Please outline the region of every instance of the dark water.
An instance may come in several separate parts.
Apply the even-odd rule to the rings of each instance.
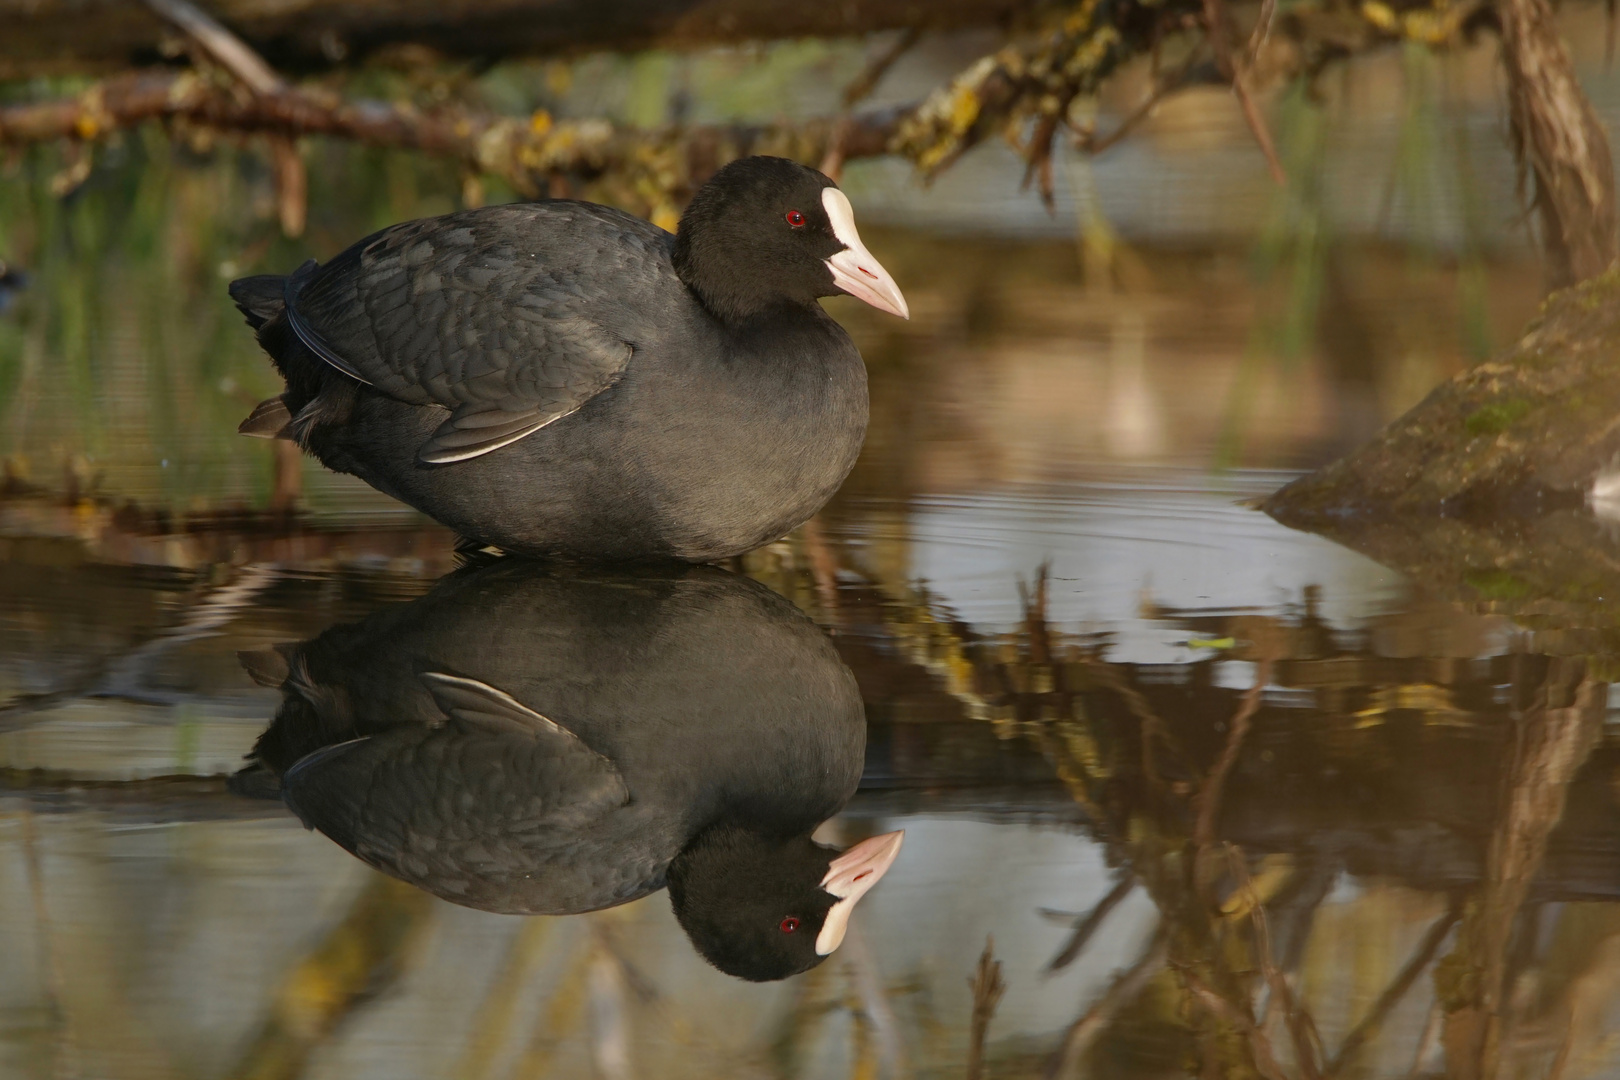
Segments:
[[[449,534],[362,488],[230,433],[271,379],[219,292],[250,236],[182,231],[139,190],[66,207],[75,244],[121,254],[96,266],[56,257],[35,237],[38,290],[0,324],[9,461],[0,514],[0,1077],[851,1077],[964,1075],[974,1029],[972,977],[990,938],[1005,986],[983,1038],[990,1077],[1608,1075],[1620,1067],[1613,1031],[1620,1005],[1620,761],[1609,723],[1620,549],[1609,525],[1590,516],[1380,528],[1351,522],[1336,539],[1290,532],[1247,505],[1370,431],[1474,354],[1481,335],[1503,342],[1536,302],[1535,268],[1502,262],[1466,292],[1454,271],[1372,246],[1341,248],[1325,266],[1316,346],[1288,352],[1286,292],[1255,287],[1241,252],[1147,249],[1106,289],[1083,286],[1073,245],[930,239],[896,232],[871,240],[906,287],[915,319],[902,329],[840,305],[871,364],[875,417],[866,455],[837,500],[809,527],[726,568],[769,587],[824,629],[861,690],[868,724],[859,793],[818,836],[833,844],[904,828],[906,846],[829,963],[781,984],[749,985],[719,974],[696,956],[661,893],[593,915],[521,918],[457,907],[376,873],[269,801],[227,785],[282,700],[237,660],[419,602],[455,566]],[[219,209],[241,197],[184,174],[162,180]],[[10,206],[13,243],[32,210]],[[293,258],[268,240],[254,259]]]

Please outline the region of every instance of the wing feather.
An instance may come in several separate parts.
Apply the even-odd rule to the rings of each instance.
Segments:
[[[424,463],[445,464],[487,454],[570,414],[619,381],[639,344],[658,333],[657,312],[681,286],[669,261],[669,234],[637,218],[591,204],[560,201],[487,208],[393,226],[357,244],[321,267],[309,262],[288,278],[285,295],[289,326],[310,351],[344,373],[406,403],[450,409],[451,415],[417,454]]]

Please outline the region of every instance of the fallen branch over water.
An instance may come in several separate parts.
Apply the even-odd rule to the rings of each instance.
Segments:
[[[770,153],[837,168],[845,161],[889,154],[905,157],[930,178],[985,139],[1002,138],[1017,146],[1048,202],[1052,201],[1051,158],[1056,139],[1066,132],[1079,150],[1097,153],[1112,145],[1162,97],[1202,82],[1237,86],[1257,142],[1280,177],[1270,138],[1253,100],[1263,71],[1268,85],[1319,72],[1329,61],[1417,37],[1434,46],[1454,43],[1490,12],[1476,4],[1447,7],[1445,19],[1388,23],[1349,8],[1277,15],[1262,3],[1245,49],[1228,44],[1228,8],[1195,0],[1106,0],[1049,7],[1004,47],[970,65],[920,102],[904,107],[769,124],[698,125],[644,131],[601,119],[557,120],[544,110],[525,116],[503,116],[465,106],[418,107],[410,103],[347,99],[326,89],[290,85],[259,59],[249,44],[184,0],[148,0],[189,35],[198,70],[149,69],[113,76],[72,97],[0,107],[0,147],[55,141],[89,143],[152,120],[225,134],[268,136],[280,150],[279,173],[295,138],[320,135],[457,159],[471,172],[501,176],[526,198],[554,191],[557,176],[588,180],[612,173],[647,211],[672,210],[712,171],[739,154]],[[1174,70],[1158,78],[1148,104],[1126,119],[1114,136],[1099,136],[1071,116],[1073,103],[1090,97],[1128,61],[1148,55],[1155,63],[1166,46],[1185,57]],[[909,32],[850,86],[846,103],[865,95],[918,35]],[[1198,59],[1217,38],[1213,61]]]
[[[304,71],[332,68],[382,54],[397,58],[412,53],[485,62],[498,58],[582,53],[594,50],[626,51],[653,47],[692,48],[786,38],[850,36],[918,26],[932,31],[1001,26],[1052,4],[1050,0],[845,0],[834,3],[781,4],[742,0],[512,0],[447,4],[426,0],[206,0],[210,14],[231,27],[259,53],[286,69]],[[114,68],[148,61],[174,48],[165,25],[130,0],[23,0],[0,3],[0,79]]]
[[[541,194],[548,175],[565,172],[592,176],[611,171],[683,166],[687,172],[713,167],[743,153],[774,153],[806,160],[820,160],[833,136],[834,120],[764,125],[714,125],[647,131],[617,126],[604,120],[555,121],[543,111],[521,119],[457,108],[423,111],[407,103],[346,99],[323,91],[283,85],[249,96],[202,73],[150,70],[115,76],[74,97],[0,107],[0,145],[20,145],[64,139],[91,142],[154,119],[220,131],[293,137],[315,135],[337,137],[370,146],[405,149],[458,159],[469,167],[503,177],[523,194]],[[884,109],[849,117],[842,133],[842,154],[847,160],[885,153],[902,113]]]

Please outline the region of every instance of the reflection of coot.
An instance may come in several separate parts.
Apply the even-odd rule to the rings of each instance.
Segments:
[[[648,573],[579,572],[514,561],[454,573],[423,598],[329,630],[312,641],[243,658],[255,678],[281,687],[284,701],[238,781],[244,788],[274,785],[301,819],[371,865],[457,903],[498,912],[564,914],[611,907],[669,885],[677,917],[703,956],[730,974],[761,981],[804,971],[839,945],[852,905],[883,875],[899,848],[899,833],[866,841],[841,854],[808,837],[854,793],[863,764],[864,720],[857,685],[819,629],[788,602],[752,580],[707,567]]]

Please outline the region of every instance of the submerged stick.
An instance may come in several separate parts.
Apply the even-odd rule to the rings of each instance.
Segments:
[[[978,962],[975,974],[967,980],[973,995],[973,1004],[966,1075],[967,1080],[982,1080],[984,1066],[984,1049],[989,1025],[1006,988],[1001,976],[1002,963],[994,958],[993,936],[987,936],[986,944]]]

